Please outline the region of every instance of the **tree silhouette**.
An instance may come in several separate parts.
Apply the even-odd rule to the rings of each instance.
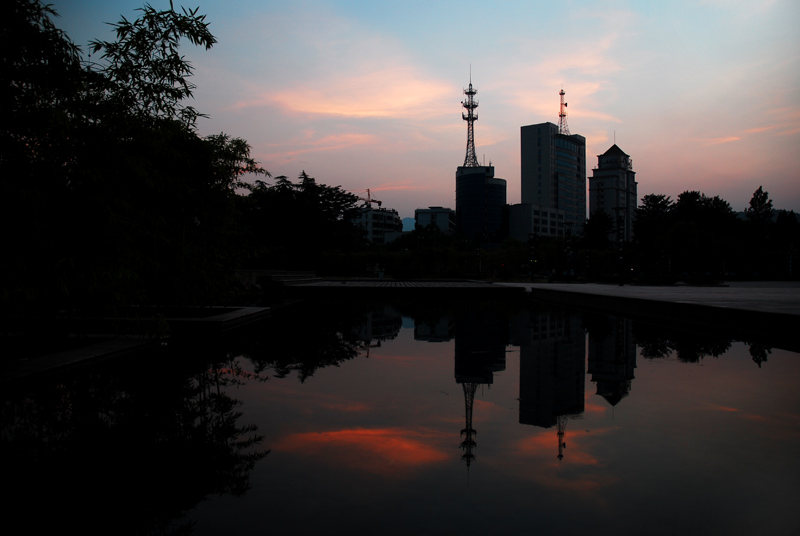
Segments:
[[[138,303],[188,304],[220,301],[240,254],[234,197],[243,173],[267,174],[250,157],[246,141],[223,134],[201,139],[193,130],[200,113],[182,103],[192,93],[191,66],[178,51],[183,40],[208,48],[216,42],[203,16],[191,11],[140,9],[141,17],[132,22],[122,19],[116,26],[116,41],[93,41],[90,48],[102,58],[97,62],[82,61],[79,49],[51,22],[55,12],[37,1],[13,0],[1,36],[4,49],[2,77],[11,94],[4,104],[0,130],[0,172],[5,179],[0,204],[0,234],[6,250],[0,258],[0,277],[9,284],[0,293],[0,307],[39,315],[51,311],[93,311],[113,314],[121,306]]]
[[[760,186],[754,193],[749,203],[749,207],[745,210],[745,215],[750,222],[759,226],[764,226],[772,222],[773,214],[773,204],[767,192],[763,191],[762,186]]]

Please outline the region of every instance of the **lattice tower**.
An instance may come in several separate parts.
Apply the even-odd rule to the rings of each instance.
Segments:
[[[467,110],[467,113],[462,113],[462,117],[468,124],[468,134],[466,152],[464,167],[479,167],[479,163],[476,154],[474,140],[474,122],[479,119],[475,110],[478,106],[478,102],[474,98],[478,91],[472,87],[471,76],[468,89],[464,89],[464,93],[468,98],[462,102],[463,107]]]
[[[559,94],[560,96],[560,102],[559,125],[559,134],[570,135],[570,134],[567,122],[567,104],[564,99],[565,95],[563,88],[562,88]]]

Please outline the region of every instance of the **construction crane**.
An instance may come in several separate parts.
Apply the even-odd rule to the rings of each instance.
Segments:
[[[380,200],[374,199],[372,198],[371,194],[370,189],[366,189],[366,197],[361,196],[357,196],[358,198],[359,199],[367,202],[367,206],[371,206],[372,203],[376,203],[380,208],[382,206],[382,202]]]

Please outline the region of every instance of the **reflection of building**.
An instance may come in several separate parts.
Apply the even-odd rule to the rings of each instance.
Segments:
[[[415,228],[424,228],[432,225],[445,234],[451,234],[455,232],[456,228],[456,213],[453,209],[435,206],[424,209],[415,209]]]
[[[585,337],[583,324],[579,316],[562,312],[546,312],[530,315],[529,341],[520,341],[520,377],[519,422],[546,428],[558,425],[559,459],[562,455],[565,429],[568,416],[576,417],[584,412],[585,352]]]
[[[451,340],[454,335],[454,326],[449,315],[443,315],[436,318],[415,318],[414,327],[414,339],[417,340],[432,342],[442,342]]]
[[[393,209],[381,208],[373,208],[369,205],[362,208],[359,217],[355,222],[367,232],[367,239],[374,244],[385,244],[391,242],[397,238],[402,234],[402,222],[397,211]]]
[[[373,346],[380,346],[380,342],[396,338],[399,333],[402,326],[402,316],[398,311],[389,306],[385,306],[380,309],[372,310],[366,313],[366,317],[359,329],[358,337],[365,345],[367,349]],[[376,341],[375,345],[371,341]]]
[[[585,137],[578,135],[570,134],[564,123],[563,128],[551,123],[543,123],[521,127],[521,203],[530,206],[533,228],[527,232],[547,236],[564,234],[570,224],[574,232],[579,232],[584,223],[586,215],[586,180]],[[566,103],[562,103],[562,114],[565,114]]]
[[[632,230],[634,214],[638,202],[637,191],[637,184],[630,157],[615,144],[603,154],[598,156],[598,166],[593,171],[593,176],[589,178],[590,210],[590,216],[598,211],[605,212],[615,223],[614,236],[626,241],[632,240]],[[616,235],[617,224],[621,224],[622,236]]]
[[[612,406],[616,406],[621,400],[629,394],[636,364],[636,350],[630,319],[610,316],[606,318],[611,330],[598,330],[600,333],[593,333],[594,329],[589,331],[589,338],[588,371],[591,375],[591,381],[597,384],[597,393],[607,400]]]
[[[478,385],[491,385],[493,381],[493,373],[505,370],[505,345],[507,338],[505,317],[489,310],[473,308],[457,314],[455,328],[455,381],[462,385],[465,398],[465,427],[461,432],[462,440],[461,447],[464,452],[462,456],[468,467],[474,459],[473,449],[477,446],[474,437],[476,432],[472,427],[472,418],[474,399]]]

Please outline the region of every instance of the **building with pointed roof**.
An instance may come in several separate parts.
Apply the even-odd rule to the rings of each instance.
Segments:
[[[606,212],[615,224],[611,237],[619,240],[630,241],[633,235],[632,231],[634,215],[638,203],[637,184],[630,157],[615,144],[604,153],[598,156],[598,166],[593,169],[593,173],[589,180],[589,198],[590,216],[599,211]]]

